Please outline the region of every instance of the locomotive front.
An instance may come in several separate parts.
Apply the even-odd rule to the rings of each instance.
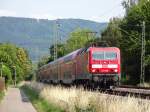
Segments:
[[[119,48],[114,47],[94,48],[94,47],[90,49],[89,54],[89,71],[91,75],[92,73],[92,80],[95,82],[111,85],[118,85],[120,81],[120,76],[121,72],[120,65],[120,52]]]

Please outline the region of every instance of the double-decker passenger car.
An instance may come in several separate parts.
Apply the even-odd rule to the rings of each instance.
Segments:
[[[44,82],[58,83],[71,84],[76,83],[74,84],[92,85],[97,86],[106,85],[110,85],[119,84],[120,80],[121,73],[120,64],[121,66],[120,59],[120,52],[119,48],[113,47],[88,47],[90,48],[85,48],[79,49],[65,56],[47,64],[40,68],[38,74],[38,80]]]

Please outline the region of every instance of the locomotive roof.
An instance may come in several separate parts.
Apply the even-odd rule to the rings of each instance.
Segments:
[[[69,61],[75,58],[79,51],[80,52],[82,49],[83,48],[79,49],[70,53],[67,55],[58,59],[55,61],[48,63],[51,64],[56,63],[61,61],[64,62]]]
[[[109,48],[114,49],[120,49],[117,47],[90,47],[88,48],[98,49],[96,48],[101,48],[104,49],[102,48],[107,49],[111,49]]]
[[[79,49],[70,53],[63,57],[61,57],[54,61],[47,63],[49,64],[44,65],[41,67],[39,68],[42,69],[46,67],[51,64],[53,64],[59,62],[64,62],[69,61],[75,58],[77,54],[78,56],[79,52],[80,52],[84,49],[82,48]]]

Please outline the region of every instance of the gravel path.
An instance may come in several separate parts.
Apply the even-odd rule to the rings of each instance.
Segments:
[[[5,97],[4,96],[4,100],[0,103],[0,112],[36,112],[36,111],[28,99],[24,93],[17,88],[8,88],[8,90]]]

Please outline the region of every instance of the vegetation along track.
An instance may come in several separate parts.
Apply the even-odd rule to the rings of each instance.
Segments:
[[[139,87],[129,86],[125,85],[125,87],[123,84],[122,86],[110,87],[110,89],[105,89],[101,91],[107,94],[115,95],[124,96],[128,96],[129,95],[137,98],[148,99],[150,100],[150,88],[146,87]]]
[[[146,99],[150,100],[150,88],[148,87],[142,87],[132,86],[126,85],[122,85],[120,86],[114,86],[110,87],[110,89],[101,88],[99,89],[88,88],[88,89],[86,87],[86,90],[90,90],[91,92],[91,90],[93,91],[97,91],[97,90],[102,93],[107,94],[113,95],[124,96],[132,96],[136,98]],[[65,87],[69,87],[71,86],[64,85],[60,85]],[[50,84],[46,84],[44,85],[48,85]],[[81,87],[80,85],[79,87]]]

